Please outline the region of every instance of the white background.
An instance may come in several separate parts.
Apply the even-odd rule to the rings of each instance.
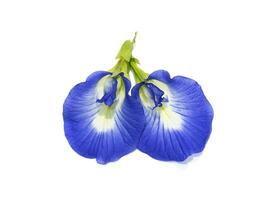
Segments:
[[[203,199],[207,200],[222,199],[267,199],[266,191],[267,179],[267,129],[266,125],[267,101],[266,91],[267,81],[267,8],[266,1],[253,0],[249,1],[227,0],[145,1],[138,0],[132,1],[126,0],[70,1],[48,0],[44,1],[28,0],[21,1],[1,0],[0,7],[0,164],[0,199],[6,200],[13,199],[130,199]],[[62,113],[62,105],[70,89],[76,84],[85,80],[88,75],[97,70],[107,70],[115,64],[115,57],[122,42],[133,37],[135,31],[139,32],[134,54],[141,62],[141,67],[148,72],[158,69],[168,70],[172,76],[179,75],[191,77],[200,83],[215,112],[211,137],[203,153],[189,162],[182,164],[157,161],[138,151],[131,154],[114,163],[102,166],[91,160],[80,157],[70,148],[64,136]]]

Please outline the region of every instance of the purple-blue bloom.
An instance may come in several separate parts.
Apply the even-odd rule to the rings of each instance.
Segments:
[[[163,70],[158,70],[149,75],[146,80],[135,85],[132,91],[132,95],[143,107],[145,118],[145,126],[140,138],[138,146],[138,149],[156,159],[167,161],[183,161],[189,156],[195,153],[199,153],[203,150],[211,132],[213,115],[213,109],[204,94],[199,84],[195,81],[189,78],[178,76],[171,78],[168,72]]]
[[[108,71],[99,71],[95,72],[88,77],[86,81],[78,84],[71,90],[64,103],[63,112],[65,135],[72,148],[79,154],[87,158],[96,158],[97,162],[101,164],[105,164],[119,159],[123,156],[133,151],[137,148],[155,159],[167,161],[183,161],[192,154],[201,152],[204,148],[211,133],[213,116],[213,110],[211,105],[205,96],[199,84],[195,81],[189,78],[178,76],[171,78],[168,72],[163,70],[156,71],[149,75],[138,66],[139,60],[132,56],[132,52],[135,42],[136,33],[134,39],[125,41],[116,57],[118,60],[116,65]],[[131,87],[129,72],[132,72],[136,83],[131,92],[131,96],[128,94]]]
[[[117,160],[123,156],[135,150],[141,132],[143,128],[144,118],[142,107],[133,98],[128,95],[131,85],[128,79],[121,73],[115,75],[109,72],[99,71],[90,75],[86,81],[78,84],[71,90],[65,101],[63,111],[65,135],[72,148],[80,155],[89,158],[96,158],[98,163],[103,164]]]

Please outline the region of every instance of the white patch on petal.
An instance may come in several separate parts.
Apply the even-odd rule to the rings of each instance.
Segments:
[[[97,99],[101,99],[103,97],[104,93],[105,85],[108,80],[112,78],[111,77],[110,75],[107,75],[103,77],[98,81],[96,88],[96,97]]]
[[[172,110],[169,106],[164,106],[157,108],[161,111],[159,111],[161,123],[165,126],[163,127],[166,128],[170,130],[181,130],[182,128],[183,123],[182,116],[177,113],[173,111]]]
[[[114,102],[110,107],[106,105],[103,103],[101,103],[99,110],[95,116],[92,122],[92,125],[98,133],[104,133],[109,132],[115,128],[116,126],[115,117],[116,113],[120,110],[122,105],[125,98],[125,87],[122,78],[118,77],[117,79],[118,83],[117,87],[116,98]],[[96,90],[97,95],[97,98],[101,98],[103,96],[105,83],[109,79],[110,75],[104,77],[98,82]]]
[[[156,114],[160,117],[160,121],[164,127],[165,129],[174,130],[181,130],[183,125],[183,120],[182,116],[178,113],[172,110],[171,106],[170,105],[173,98],[173,96],[172,96],[169,88],[168,85],[160,81],[153,79],[154,80],[149,80],[148,82],[153,84],[159,88],[164,92],[164,97],[168,99],[169,102],[162,102],[162,107],[158,107],[151,111],[151,106],[154,105],[154,101],[149,99],[150,96],[148,92],[147,93],[145,87],[141,87],[140,90],[140,95],[141,101],[144,107],[148,110],[150,110],[149,112],[157,112]]]
[[[142,86],[141,86],[139,94],[140,94],[140,98],[142,103],[144,107],[148,109],[152,109],[154,106],[154,101],[152,100],[153,96],[152,98],[151,96],[147,88],[148,87]]]
[[[93,126],[97,131],[98,132],[102,133],[107,132],[113,129],[115,125],[114,117],[115,113],[115,112],[114,108],[106,106],[104,103],[103,106],[102,104],[99,111],[96,115],[92,123]]]

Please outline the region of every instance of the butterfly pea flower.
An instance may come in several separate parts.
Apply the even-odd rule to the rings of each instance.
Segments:
[[[132,90],[132,95],[143,107],[145,118],[145,126],[139,139],[138,149],[156,159],[166,161],[183,161],[191,155],[202,151],[203,150],[212,130],[213,110],[211,105],[205,96],[199,84],[195,81],[189,78],[178,76],[171,78],[168,72],[163,70],[156,71],[148,75],[144,72],[134,63],[133,68],[137,77],[138,84],[136,84]]]
[[[79,154],[87,158],[96,158],[97,163],[104,164],[117,160],[123,156],[135,150],[141,132],[143,128],[144,120],[143,110],[140,104],[128,94],[131,87],[129,79],[129,60],[133,45],[133,41],[126,41],[123,45],[117,57],[119,60],[115,67],[108,71],[98,71],[93,73],[87,78],[85,82],[80,83],[71,89],[65,101],[63,108],[63,112],[65,135],[71,147]]]
[[[133,151],[137,148],[143,152],[158,160],[171,161],[183,161],[191,155],[203,151],[211,132],[213,116],[213,109],[204,94],[199,84],[195,81],[189,78],[178,76],[171,78],[168,72],[163,70],[156,71],[149,75],[138,67],[139,60],[132,56],[132,52],[135,41],[136,34],[134,39],[125,41],[120,50],[117,56],[118,62],[114,67],[107,71],[98,71],[93,73],[83,82],[76,85],[70,92],[65,101],[63,108],[63,113],[65,134],[68,141],[72,148],[80,155],[89,158],[96,158],[97,162],[101,164],[105,164],[119,159],[123,156]],[[132,72],[136,83],[131,92],[132,96],[129,96],[129,91],[131,87],[129,72]]]

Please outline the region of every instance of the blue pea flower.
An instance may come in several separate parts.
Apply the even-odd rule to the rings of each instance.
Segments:
[[[88,77],[86,81],[78,84],[71,90],[65,101],[63,108],[63,112],[65,135],[72,148],[79,154],[87,158],[96,158],[97,163],[104,164],[117,160],[123,156],[135,150],[144,125],[144,117],[143,110],[140,104],[128,94],[131,87],[129,79],[129,54],[129,48],[134,43],[130,41],[126,41],[123,45],[117,57],[119,61],[113,68],[108,71],[99,71],[95,72]]]
[[[199,84],[192,79],[180,76],[176,76],[171,79],[169,73],[163,70],[155,71],[147,77],[137,66],[134,66],[137,75],[143,75],[143,78],[139,78],[140,81],[132,90],[132,95],[143,107],[145,118],[145,126],[140,138],[138,146],[138,149],[156,159],[166,161],[183,161],[189,156],[195,153],[199,153],[203,150],[211,132],[212,127],[213,111],[211,105],[206,98]]]
[[[86,81],[78,84],[71,90],[64,103],[63,112],[65,135],[71,147],[79,154],[87,158],[96,158],[97,162],[101,164],[105,164],[119,159],[123,156],[133,151],[137,148],[143,152],[158,160],[171,161],[182,161],[192,154],[201,152],[203,150],[211,132],[213,116],[213,110],[211,106],[197,82],[186,77],[178,76],[171,78],[168,72],[163,70],[156,71],[149,75],[138,67],[139,61],[131,55],[135,41],[136,34],[132,41],[128,40],[124,42],[117,56],[118,62],[113,68],[107,71],[98,71],[91,74]],[[136,83],[132,90],[132,97],[128,94],[131,87],[129,72],[132,72]]]

